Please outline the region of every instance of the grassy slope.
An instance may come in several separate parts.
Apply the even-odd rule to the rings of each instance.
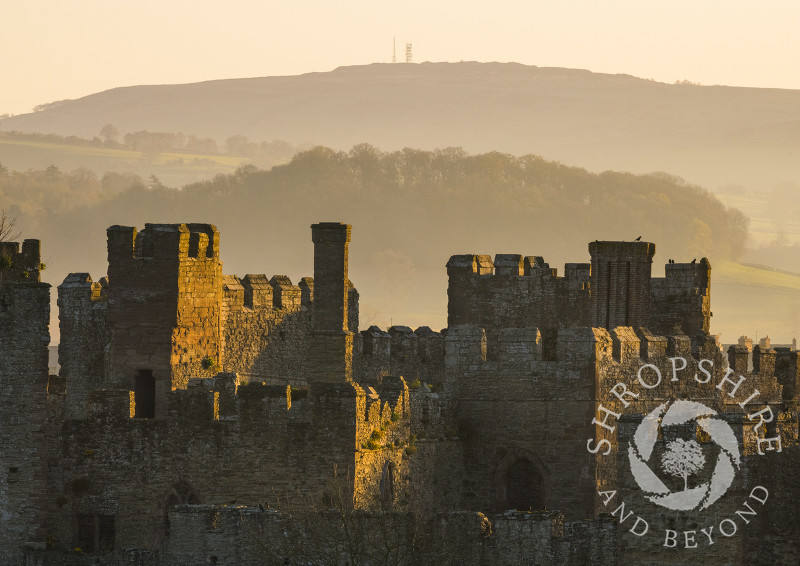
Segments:
[[[721,338],[724,343],[734,342],[741,334],[761,338],[768,332],[774,343],[788,343],[800,327],[800,274],[793,274],[756,266],[728,262],[712,266],[712,332],[721,334]]]
[[[188,183],[210,178],[219,173],[231,173],[238,167],[249,161],[245,158],[213,154],[184,153],[172,151],[152,155],[141,152],[101,147],[72,145],[0,138],[0,163],[11,170],[43,169],[52,164],[66,171],[82,167],[92,170],[99,176],[108,171],[136,173],[146,179],[153,173],[167,186],[180,186]]]

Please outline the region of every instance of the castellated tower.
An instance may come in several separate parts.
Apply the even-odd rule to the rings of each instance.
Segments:
[[[0,533],[0,564],[22,564],[21,545],[42,536],[41,527],[47,504],[47,438],[50,433],[46,425],[48,374],[49,314],[49,285],[40,282],[40,241],[25,240],[20,248],[19,242],[0,242],[0,407]]]
[[[111,361],[112,380],[119,386],[133,390],[135,402],[134,416],[148,418],[163,416],[168,392],[174,389],[185,389],[190,377],[209,377],[220,370],[220,319],[222,295],[221,287],[222,267],[219,258],[219,233],[212,224],[147,224],[139,234],[134,227],[112,226],[107,230],[109,268],[108,321],[112,336]]]
[[[339,223],[319,223],[311,226],[314,245],[314,276],[313,327],[313,342],[311,350],[311,381],[322,383],[340,383],[352,381],[353,335],[349,328],[348,317],[348,298],[350,286],[348,276],[348,249],[351,233],[351,226]]]
[[[589,244],[589,251],[591,255],[591,279],[593,326],[612,329],[618,326],[638,327],[647,325],[650,313],[651,299],[651,273],[652,259],[655,252],[655,244],[647,242],[597,241]]]

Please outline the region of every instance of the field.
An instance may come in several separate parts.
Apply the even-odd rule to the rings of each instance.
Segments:
[[[63,171],[68,171],[82,167],[93,171],[99,176],[108,171],[136,173],[146,180],[150,175],[156,175],[164,185],[178,187],[186,184],[211,178],[216,174],[233,172],[236,168],[249,162],[247,158],[216,154],[204,154],[172,151],[154,154],[103,147],[62,144],[4,138],[0,137],[0,163],[8,169],[22,171],[30,169],[43,169],[53,164]]]
[[[712,333],[720,334],[723,343],[733,343],[743,334],[756,339],[769,335],[773,343],[790,343],[800,327],[800,275],[759,266],[730,263],[712,264],[711,302],[712,306]]]

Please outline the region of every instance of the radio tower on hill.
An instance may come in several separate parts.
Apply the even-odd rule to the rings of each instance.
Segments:
[[[393,50],[392,63],[396,63],[396,39],[397,38],[393,37]]]

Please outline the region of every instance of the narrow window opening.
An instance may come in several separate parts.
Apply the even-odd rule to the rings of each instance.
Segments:
[[[93,554],[105,554],[113,552],[115,547],[116,525],[116,519],[115,515],[94,515],[83,514],[75,516],[75,533],[74,544],[75,548],[80,548],[82,553]]]
[[[76,524],[75,547],[80,548],[82,552],[89,553],[93,553],[95,548],[94,544],[95,538],[95,524],[93,515],[76,515]]]
[[[170,509],[174,506],[179,504],[182,502],[178,495],[175,492],[171,493],[166,502],[164,508],[164,534],[167,538],[170,534],[170,522],[168,514]]]
[[[139,370],[136,380],[134,393],[135,409],[135,418],[154,418],[155,414],[155,381],[152,370]]]
[[[384,504],[388,505],[394,502],[394,463],[390,462],[386,462],[384,466],[379,486],[382,500]]]
[[[97,515],[97,548],[100,553],[108,553],[114,551],[116,526],[114,515]]]

